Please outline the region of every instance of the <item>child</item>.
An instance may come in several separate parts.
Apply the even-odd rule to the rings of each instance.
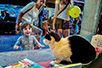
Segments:
[[[23,48],[23,50],[27,50],[34,49],[34,47],[35,45],[39,47],[44,47],[44,45],[41,45],[36,38],[32,35],[31,36],[32,30],[32,26],[27,22],[26,22],[22,24],[21,27],[21,31],[22,31],[24,35],[20,36],[14,46],[14,49],[17,49],[21,47],[19,45],[21,44]]]

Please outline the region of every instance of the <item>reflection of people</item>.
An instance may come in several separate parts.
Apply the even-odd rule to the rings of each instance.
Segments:
[[[18,34],[20,30],[19,31],[20,23],[23,23],[22,22],[22,21],[26,21],[32,24],[33,28],[33,32],[34,31],[33,33],[35,33],[35,31],[39,39],[40,38],[41,38],[43,31],[39,28],[33,25],[36,23],[38,22],[38,17],[39,14],[42,7],[40,6],[43,6],[43,0],[37,0],[36,4],[35,2],[31,2],[29,3],[22,9],[21,10],[19,14],[17,19],[16,30],[17,34]],[[40,8],[39,10],[37,9]],[[35,23],[34,22],[35,20]],[[20,22],[20,21],[21,21],[21,22]],[[36,21],[37,21],[37,22],[36,22]]]
[[[56,3],[55,3],[55,14],[54,14],[54,19],[53,19],[53,30],[55,30],[56,28],[57,32],[60,37],[62,37],[62,33],[64,37],[68,36],[70,32],[70,28],[69,25],[70,25],[71,21],[69,16],[67,12],[67,10],[69,10],[70,7],[73,5],[73,1],[72,0],[56,0]],[[67,7],[64,9],[64,7]],[[60,12],[61,10],[62,12]],[[64,5],[67,5],[67,6]],[[66,24],[66,23],[68,23]],[[64,10],[63,9],[64,9]],[[63,11],[62,10],[63,10]],[[59,12],[60,12],[60,13]],[[67,26],[67,27],[66,27]]]
[[[77,34],[78,33],[78,29],[77,26],[79,22],[79,17],[75,18],[74,17],[73,24],[73,34]]]
[[[10,15],[9,16],[9,11],[7,10],[3,10],[5,11],[1,11],[1,19],[4,21],[9,21]]]
[[[4,20],[7,21],[9,21],[10,17],[9,12],[8,10],[5,10],[5,13],[6,15]]]
[[[1,20],[5,21],[4,20],[6,15],[4,11],[1,11]]]
[[[10,17],[16,17],[16,14],[13,10],[10,14]]]
[[[21,44],[24,50],[27,50],[34,49],[34,45],[38,46],[39,47],[44,47],[44,45],[41,45],[33,35],[31,35],[32,31],[32,27],[29,23],[25,22],[27,23],[23,23],[21,26],[21,29],[24,35],[20,36],[14,46],[14,49],[17,49],[21,47],[19,45]]]
[[[79,30],[78,28],[78,34],[80,34],[81,27],[82,21],[81,15],[79,18],[79,22],[77,23],[78,25]]]
[[[53,29],[53,21],[52,17],[50,17],[46,20],[48,21],[48,29],[51,30]]]

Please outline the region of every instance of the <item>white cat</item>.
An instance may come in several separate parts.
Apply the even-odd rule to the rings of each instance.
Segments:
[[[46,36],[45,34],[45,39],[43,41],[47,46],[48,44],[52,52],[52,55],[58,60],[55,60],[55,63],[59,63],[64,60],[65,61],[72,63],[87,63],[94,59],[96,55],[95,49],[94,48],[88,41],[83,38],[79,36],[73,36],[64,38],[60,38],[55,32],[49,32]]]

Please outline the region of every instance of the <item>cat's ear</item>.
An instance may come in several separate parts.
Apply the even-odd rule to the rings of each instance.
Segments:
[[[60,41],[61,37],[56,33],[55,32],[51,32],[50,35],[56,40],[54,41],[58,41],[56,42]]]

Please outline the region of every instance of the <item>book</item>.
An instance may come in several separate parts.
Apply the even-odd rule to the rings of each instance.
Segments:
[[[70,64],[58,64],[54,63],[54,62],[53,60],[50,64],[50,68],[82,68],[82,63],[78,63]]]
[[[42,66],[26,58],[12,65],[5,67],[6,68],[46,68]]]

